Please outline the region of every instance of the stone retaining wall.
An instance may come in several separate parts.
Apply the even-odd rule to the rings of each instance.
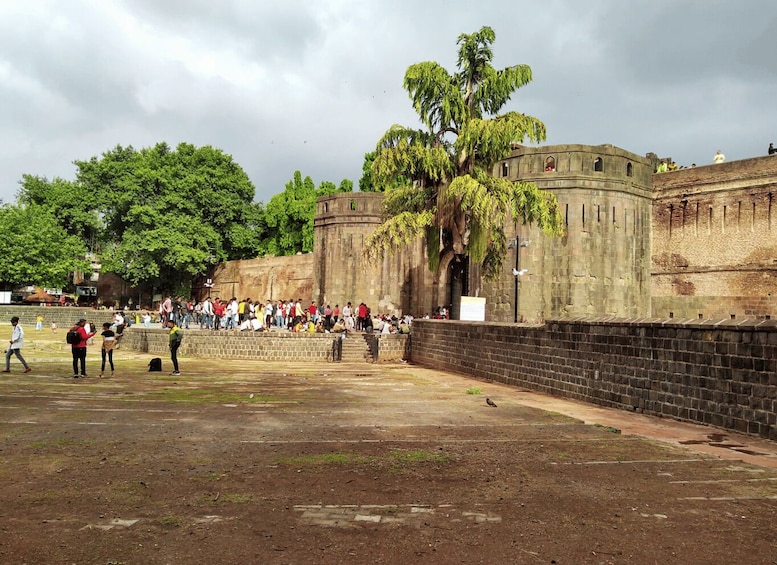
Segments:
[[[375,335],[378,342],[378,362],[395,362],[401,360],[408,360],[410,356],[410,346],[411,336],[407,335],[393,334],[388,335]]]
[[[184,338],[178,354],[185,356],[217,357],[271,361],[297,361],[303,363],[314,363],[318,361],[332,361],[332,343],[337,338],[336,334],[313,334],[284,332],[234,332],[203,330],[183,330]],[[169,356],[168,339],[168,331],[161,328],[146,328],[134,326],[124,331],[121,347],[141,352],[157,354],[161,357]],[[404,357],[406,347],[405,343],[407,336],[380,336],[378,357],[378,361],[396,361]]]
[[[25,330],[34,329],[38,314],[42,314],[44,318],[44,328],[49,328],[52,321],[56,322],[59,329],[72,327],[81,317],[85,318],[99,327],[105,322],[112,322],[114,311],[89,308],[54,306],[50,307],[19,305],[2,305],[0,309],[0,323],[10,323],[11,316],[18,316],[22,325]]]
[[[423,320],[414,320],[410,359],[415,363],[596,404],[732,429],[777,440],[777,325],[775,321],[733,320],[700,322],[671,320],[564,319],[533,326],[509,324]]]

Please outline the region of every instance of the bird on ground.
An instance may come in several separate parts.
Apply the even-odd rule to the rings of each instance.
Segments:
[[[491,407],[497,407],[496,403],[493,402],[490,398],[486,398],[486,403]]]

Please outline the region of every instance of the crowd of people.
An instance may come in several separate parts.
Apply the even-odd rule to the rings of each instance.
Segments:
[[[671,158],[666,158],[664,159],[660,159],[657,164],[655,172],[662,173],[687,168],[684,166],[678,166]],[[713,157],[713,164],[721,164],[725,162],[726,158],[721,149],[718,149]],[[769,156],[777,154],[777,148],[774,147],[774,143],[769,143],[767,153]],[[693,163],[689,168],[695,168],[697,164]]]
[[[377,315],[363,302],[355,306],[349,301],[342,307],[337,303],[333,307],[312,301],[305,306],[302,299],[255,301],[250,298],[238,299],[234,297],[228,300],[208,297],[199,302],[175,296],[168,296],[159,303],[157,322],[164,325],[170,320],[183,329],[197,328],[210,330],[243,331],[268,331],[277,330],[312,333],[341,333],[359,332],[389,334],[396,333],[410,333],[413,316],[409,315],[396,316],[387,314]],[[148,313],[141,318],[143,326],[149,326]]]

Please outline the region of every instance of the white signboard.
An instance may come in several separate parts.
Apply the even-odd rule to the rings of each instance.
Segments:
[[[11,291],[0,291],[0,304],[10,304],[11,302]]]
[[[473,321],[485,321],[485,313],[486,299],[483,297],[472,297],[462,296],[461,301],[460,320]]]

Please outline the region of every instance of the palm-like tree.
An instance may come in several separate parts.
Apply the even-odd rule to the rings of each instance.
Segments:
[[[491,176],[494,165],[509,154],[512,143],[541,142],[547,137],[544,124],[536,118],[515,112],[497,113],[509,100],[513,92],[531,81],[531,67],[518,65],[498,71],[492,67],[494,30],[483,26],[477,33],[459,35],[458,72],[451,75],[435,61],[413,64],[406,71],[404,85],[425,128],[417,130],[397,125],[392,126],[378,142],[378,154],[372,166],[373,184],[388,186],[384,203],[384,221],[367,240],[367,254],[373,258],[395,251],[425,235],[430,269],[439,274],[440,266],[470,261],[481,266],[483,277],[493,278],[499,275],[506,250],[507,238],[504,229],[507,219],[536,225],[549,235],[559,235],[564,231],[555,196],[539,189],[534,183],[516,182]]]

